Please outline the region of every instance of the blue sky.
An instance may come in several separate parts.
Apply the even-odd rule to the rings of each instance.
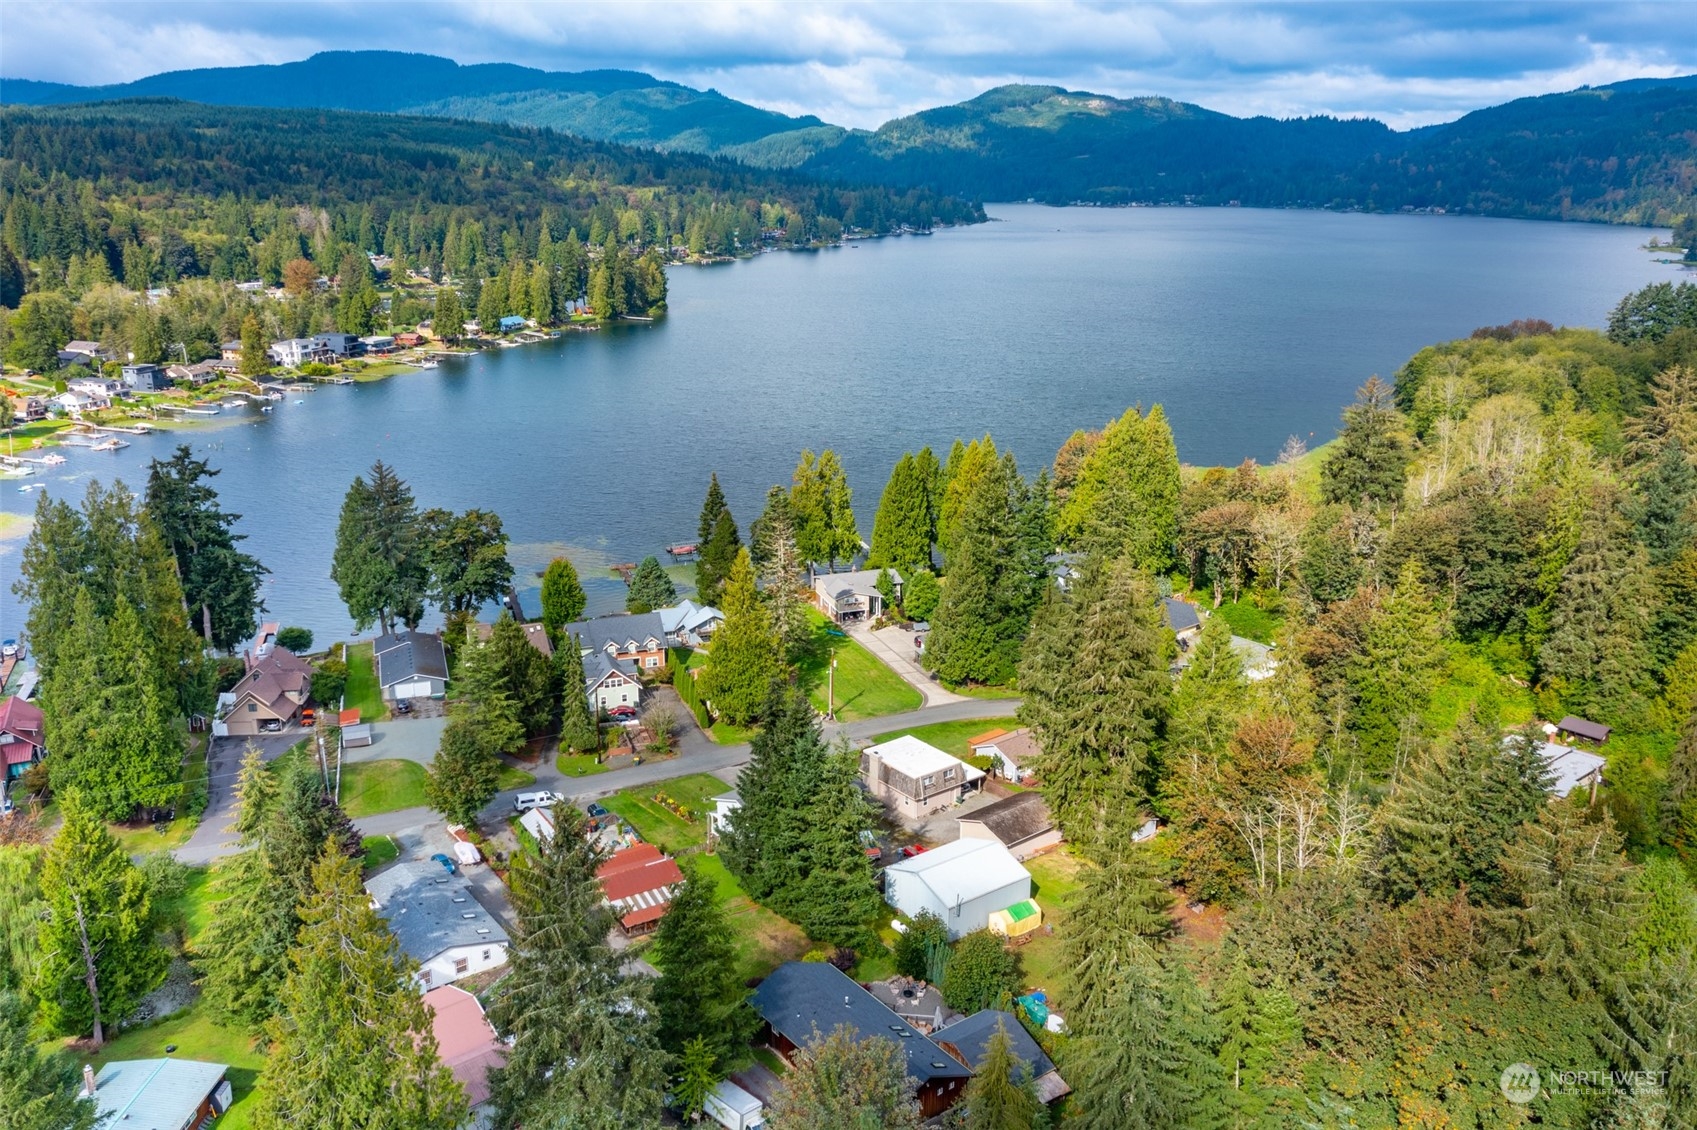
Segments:
[[[960,101],[1006,81],[1048,83],[1120,96],[1166,95],[1235,114],[1374,116],[1400,128],[1452,119],[1469,110],[1523,96],[1628,78],[1697,73],[1697,19],[1686,2],[1446,3],[1403,2],[1186,4],[1030,3],[787,3],[704,0],[693,3],[547,3],[528,0],[209,2],[7,0],[0,8],[0,75],[90,84],[130,80],[166,69],[290,61],[320,50],[380,47],[445,55],[464,63],[506,61],[555,70],[613,67],[640,70],[779,110],[864,128],[924,107]]]

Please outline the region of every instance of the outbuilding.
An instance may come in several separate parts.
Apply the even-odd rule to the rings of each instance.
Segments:
[[[1062,836],[1040,794],[1028,791],[1016,794],[959,817],[960,835],[962,839],[992,840],[1001,844],[1018,860],[1024,860],[1060,843]]]
[[[208,1125],[231,1106],[233,1095],[225,1064],[167,1057],[154,1059],[108,1062],[95,1074],[93,1066],[85,1066],[82,1096],[93,1099],[100,1123],[126,1130],[190,1130]]]
[[[953,939],[987,926],[990,914],[1031,898],[1031,876],[1006,847],[994,839],[962,839],[890,865],[885,871],[885,899],[895,910],[911,918],[926,910],[941,918]]]
[[[445,693],[447,678],[447,664],[444,646],[440,635],[408,630],[377,637],[374,643],[374,654],[378,681],[384,698],[392,700],[435,697]]]

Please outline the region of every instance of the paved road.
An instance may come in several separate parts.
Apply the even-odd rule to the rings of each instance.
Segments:
[[[699,773],[719,773],[729,781],[750,758],[750,745],[715,745],[691,725],[680,738],[678,757],[584,777],[566,777],[548,760],[533,770],[537,782],[521,791],[549,789],[577,801],[585,801],[627,789]],[[825,736],[833,742],[840,736],[859,743],[884,733],[943,722],[1012,716],[1019,700],[987,700],[965,699],[897,715],[825,726]],[[231,819],[228,808],[214,824],[212,808],[190,842],[175,853],[184,863],[203,864],[236,851],[233,839],[220,831]],[[441,819],[428,808],[416,807],[370,816],[356,822],[363,835],[397,835]],[[497,823],[512,815],[515,789],[500,793],[481,815],[484,822]],[[423,726],[432,720],[411,720],[387,724],[392,727]],[[233,767],[239,765],[241,744],[233,744]]]

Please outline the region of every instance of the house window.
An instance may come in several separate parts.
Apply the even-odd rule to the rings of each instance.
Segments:
[[[428,968],[420,971],[420,979],[423,984],[428,985],[432,982],[432,977],[431,972]]]
[[[921,782],[922,786],[928,788],[934,785],[935,781],[935,775],[930,775],[922,778]]]
[[[952,780],[955,775],[955,769],[946,769],[943,775],[943,780],[946,782]]]
[[[247,708],[248,712],[252,713],[257,712],[257,704],[251,702],[247,704]]]
[[[488,962],[491,957],[491,952],[488,948],[481,951],[481,960]]]
[[[659,658],[654,656],[648,656],[645,661],[645,665],[650,668],[654,668],[659,666]]]
[[[454,971],[456,975],[463,975],[467,973],[469,969],[469,960],[461,957],[454,960]]]

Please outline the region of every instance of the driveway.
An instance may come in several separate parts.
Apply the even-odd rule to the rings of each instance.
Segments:
[[[251,743],[260,749],[263,760],[271,762],[305,738],[307,731],[295,730],[289,732],[248,737],[211,738],[207,758],[209,799],[207,808],[188,842],[174,853],[183,863],[199,865],[235,851],[235,833],[228,831],[236,816],[236,787],[246,747]]]
[[[433,760],[447,723],[447,717],[407,718],[370,724],[374,742],[369,746],[344,750],[344,762],[349,763],[377,760],[408,760],[427,765]]]
[[[875,630],[864,624],[856,624],[848,628],[849,634],[882,662],[919,691],[926,707],[973,700],[947,690],[919,665],[913,644],[914,634],[893,626]]]

